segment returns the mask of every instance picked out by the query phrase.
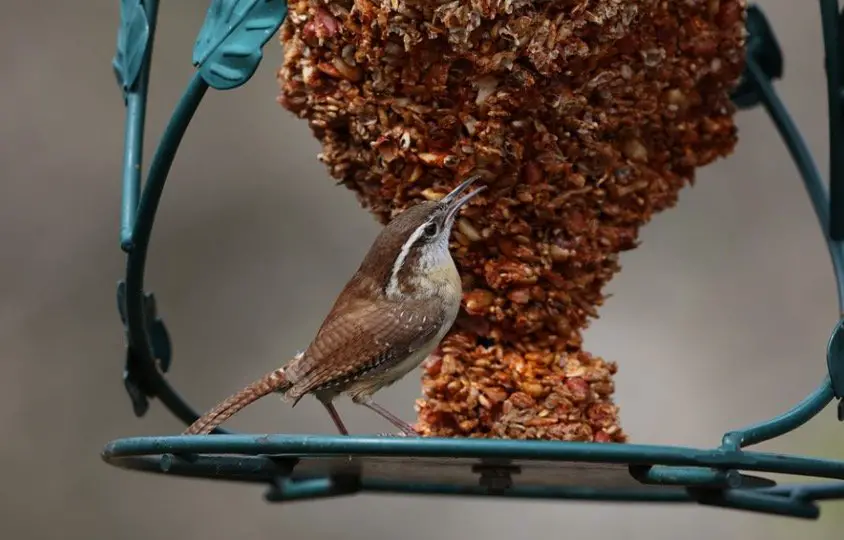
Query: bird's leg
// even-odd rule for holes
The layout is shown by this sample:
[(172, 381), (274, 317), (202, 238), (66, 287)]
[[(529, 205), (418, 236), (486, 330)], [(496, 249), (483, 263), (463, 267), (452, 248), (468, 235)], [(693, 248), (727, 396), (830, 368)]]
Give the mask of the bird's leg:
[(417, 437), (420, 435), (413, 429), (413, 427), (396, 416), (375, 402), (370, 399), (358, 402), (361, 404), (380, 415), (402, 431), (405, 435)]
[(341, 435), (348, 436), (349, 433), (344, 424), (338, 412), (333, 404), (330, 400), (324, 401), (321, 400), (322, 405), (325, 407), (330, 416)]

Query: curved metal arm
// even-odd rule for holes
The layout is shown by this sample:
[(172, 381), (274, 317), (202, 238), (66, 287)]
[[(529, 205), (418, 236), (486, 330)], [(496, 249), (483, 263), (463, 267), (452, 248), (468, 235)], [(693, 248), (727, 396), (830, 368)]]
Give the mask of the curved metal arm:
[(797, 167), (825, 238), (832, 262), (833, 270), (836, 281), (839, 311), (844, 312), (844, 250), (841, 243), (832, 239), (828, 233), (828, 225), (830, 221), (830, 209), (829, 200), (821, 174), (801, 134), (775, 90), (771, 80), (753, 58), (749, 57), (746, 62), (746, 73), (757, 89), (757, 93), (763, 106), (773, 122)]
[(169, 385), (159, 372), (155, 360), (158, 356), (152, 345), (148, 326), (150, 321), (146, 315), (146, 298), (143, 292), (144, 277), (148, 248), (156, 213), (166, 180), (180, 142), (198, 106), (209, 86), (199, 74), (195, 74), (178, 105), (164, 133), (150, 167), (149, 177), (144, 188), (132, 234), (126, 269), (126, 315), (132, 366), (127, 366), (127, 371), (134, 370), (138, 385), (146, 395), (159, 397), (173, 414), (186, 423), (192, 422), (197, 418), (196, 414)]
[[(262, 46), (277, 32), (287, 13), (285, 0), (213, 0), (195, 45), (193, 62), (197, 70), (174, 112), (154, 155), (139, 204), (142, 144), (152, 41), (157, 13), (157, 0), (122, 0), (117, 54), (113, 63), (120, 84), (126, 97), (127, 113), (123, 179), (123, 198), (121, 220), (121, 246), (127, 253), (126, 281), (118, 285), (118, 307), (126, 329), (127, 345), (124, 383), (132, 401), (136, 415), (141, 416), (147, 411), (149, 397), (158, 397), (171, 412), (186, 424), (192, 423), (199, 416), (162, 377), (170, 366), (170, 346), (168, 333), (156, 312), (154, 296), (144, 293), (144, 274), (153, 224), (168, 173), (185, 132), (209, 86), (219, 89), (237, 88), (251, 78), (262, 58)], [(214, 433), (228, 433), (220, 428)]]
[[(752, 86), (759, 101), (767, 111), (789, 151), (801, 176), (825, 238), (831, 258), (836, 285), (839, 313), (844, 313), (844, 249), (841, 243), (834, 239), (830, 227), (830, 213), (836, 206), (831, 207), (821, 175), (802, 136), (773, 87), (772, 78), (757, 61), (755, 55), (749, 53), (746, 62), (745, 78)], [(832, 368), (817, 389), (792, 409), (770, 420), (724, 434), (721, 447), (737, 449), (775, 438), (796, 429), (810, 420), (823, 410), (837, 396), (833, 389)], [(832, 146), (831, 159), (835, 160), (835, 150), (836, 146)], [(757, 8), (757, 17), (762, 15)], [(821, 0), (822, 8), (826, 0)], [(834, 100), (840, 99), (836, 94)], [(825, 21), (828, 14), (824, 13)]]
[[(820, 0), (825, 56), (825, 64), (827, 79), (830, 169), (830, 198), (829, 202), (830, 214), (826, 231), (828, 243), (835, 242), (841, 250), (840, 242), (844, 240), (844, 152), (840, 151), (844, 142), (844, 77), (841, 63), (843, 59), (841, 27), (844, 18), (839, 11), (838, 0)], [(844, 318), (844, 308), (839, 308), (841, 320), (834, 330), (827, 349), (827, 362), (832, 388), (836, 397), (839, 398), (838, 413), (839, 420), (844, 421), (844, 351), (841, 347)], [(840, 277), (839, 279), (839, 299), (840, 297)]]

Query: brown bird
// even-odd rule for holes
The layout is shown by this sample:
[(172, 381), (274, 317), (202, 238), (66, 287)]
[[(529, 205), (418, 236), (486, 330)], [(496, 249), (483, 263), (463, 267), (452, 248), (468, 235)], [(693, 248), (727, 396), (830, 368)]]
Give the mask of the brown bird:
[(327, 410), (340, 433), (348, 436), (348, 432), (332, 401), (340, 395), (346, 395), (355, 403), (368, 407), (409, 435), (418, 435), (411, 426), (373, 401), (372, 396), (379, 390), (392, 384), (417, 367), (432, 352), (449, 330), (457, 317), (462, 295), (461, 281), (449, 250), (450, 233), (459, 210), (473, 197), (483, 190), (483, 186), (468, 194), (461, 195), (479, 176), (471, 176), (439, 201), (429, 201), (410, 207), (391, 220), (377, 237), (358, 270), (344, 288), (310, 345), (281, 368), (271, 372), (230, 397), (198, 419), (186, 430), (184, 434), (205, 434), (257, 399), (277, 391), (295, 406), (306, 394), (312, 394)]

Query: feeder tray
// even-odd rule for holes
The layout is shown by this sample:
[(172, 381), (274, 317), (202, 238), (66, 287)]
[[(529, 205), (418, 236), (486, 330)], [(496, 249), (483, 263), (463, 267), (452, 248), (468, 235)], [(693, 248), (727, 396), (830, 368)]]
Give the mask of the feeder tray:
[[(626, 444), (502, 440), (341, 436), (233, 434), (219, 428), (211, 435), (125, 438), (109, 442), (102, 453), (103, 460), (117, 467), (167, 475), (255, 483), (270, 486), (264, 498), (273, 502), (312, 499), (366, 492), (608, 501), (693, 503), (811, 519), (819, 517), (818, 501), (844, 498), (844, 461), (746, 451), (745, 447), (781, 436), (800, 427), (837, 399), (838, 419), (844, 421), (844, 318), (836, 324), (827, 347), (828, 375), (814, 392), (786, 413), (767, 421), (725, 434), (720, 445), (712, 449)], [(152, 295), (144, 292), (143, 276), (154, 219), (168, 172), (187, 127), (208, 87), (223, 91), (241, 86), (252, 76), (261, 60), (263, 46), (277, 32), (288, 11), (285, 0), (213, 0), (194, 47), (193, 62), (196, 72), (161, 138), (141, 194), (141, 152), (151, 52), (157, 14), (157, 0), (123, 0), (114, 69), (127, 106), (120, 244), (127, 255), (126, 278), (118, 287), (118, 305), (127, 336), (124, 383), (137, 417), (147, 413), (150, 398), (157, 398), (180, 420), (190, 425), (198, 416), (163, 377), (171, 365), (170, 339)], [(836, 279), (840, 312), (844, 312), (844, 144), (840, 18), (836, 0), (820, 0), (826, 56), (831, 164), (829, 197), (804, 141), (773, 88), (772, 80), (782, 77), (783, 57), (769, 23), (756, 5), (747, 9), (746, 69), (732, 97), (737, 106), (746, 109), (761, 104), (770, 115), (799, 170), (828, 243)], [(809, 484), (777, 485), (767, 474), (784, 474), (826, 480)]]

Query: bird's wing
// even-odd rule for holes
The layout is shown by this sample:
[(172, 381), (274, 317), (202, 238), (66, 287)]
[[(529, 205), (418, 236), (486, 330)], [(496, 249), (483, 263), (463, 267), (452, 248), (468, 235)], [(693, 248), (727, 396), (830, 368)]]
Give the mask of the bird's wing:
[(400, 361), (432, 339), (443, 323), (441, 311), (429, 302), (374, 302), (362, 300), (350, 302), (340, 313), (326, 321), (296, 367), (295, 382), (287, 395), (296, 400), (313, 391), (336, 386), (339, 390), (343, 385), (372, 370), (385, 367), (390, 363)]

